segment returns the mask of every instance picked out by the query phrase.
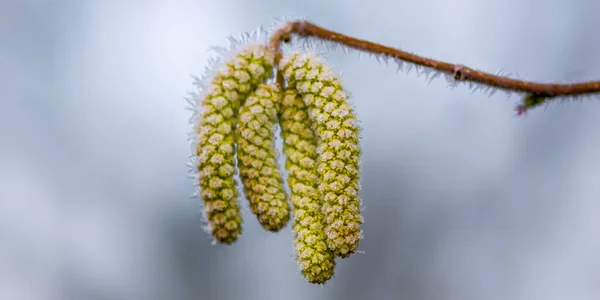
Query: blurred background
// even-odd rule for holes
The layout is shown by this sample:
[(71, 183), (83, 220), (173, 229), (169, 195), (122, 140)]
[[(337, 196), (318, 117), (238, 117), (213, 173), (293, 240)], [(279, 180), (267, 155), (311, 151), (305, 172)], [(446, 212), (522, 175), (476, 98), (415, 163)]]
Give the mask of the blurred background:
[(538, 81), (574, 81), (600, 78), (600, 2), (589, 0), (399, 1), (385, 0), (355, 1), (194, 0), (148, 1), (88, 0), (0, 0), (0, 300), (51, 299), (100, 300), (158, 299), (399, 299), (421, 300), (482, 299), (600, 299), (600, 107), (597, 96), (574, 102), (553, 104), (531, 111), (526, 118), (515, 118), (513, 109), (520, 97), (499, 92), (491, 96), (460, 86), (451, 91), (442, 76), (429, 84), (424, 76), (403, 72), (369, 57), (330, 50), (326, 58), (342, 76), (362, 124), (362, 194), (365, 222), (361, 253), (337, 263), (336, 276), (324, 286), (308, 285), (299, 273), (292, 252), (292, 234), (289, 226), (279, 234), (266, 233), (249, 213), (246, 202), (245, 232), (234, 246), (214, 246), (202, 227), (199, 200), (188, 197), (194, 192), (187, 174), (189, 116), (184, 97), (194, 90), (191, 75), (201, 75), (211, 53), (207, 51), (210, 45), (226, 45), (227, 37), (271, 25), (276, 18), (299, 15), (330, 29), (443, 60)]

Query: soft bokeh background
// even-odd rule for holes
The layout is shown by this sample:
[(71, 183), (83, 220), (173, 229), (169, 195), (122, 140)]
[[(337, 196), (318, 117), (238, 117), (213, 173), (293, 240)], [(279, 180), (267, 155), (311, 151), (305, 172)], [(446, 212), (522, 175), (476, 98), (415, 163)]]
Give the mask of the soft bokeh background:
[(526, 118), (514, 118), (512, 109), (519, 98), (497, 93), (492, 97), (460, 87), (451, 92), (442, 76), (429, 84), (413, 71), (407, 74), (372, 58), (334, 51), (327, 56), (351, 91), (363, 129), (362, 196), (365, 206), (363, 253), (337, 263), (336, 277), (323, 287), (307, 284), (299, 274), (292, 253), (292, 234), (289, 227), (279, 234), (266, 233), (247, 212), (244, 236), (233, 246), (212, 246), (201, 225), (199, 200), (188, 198), (193, 191), (187, 172), (189, 112), (183, 99), (193, 88), (190, 74), (200, 75), (209, 57), (208, 46), (225, 44), (227, 36), (249, 31), (285, 15), (302, 16), (328, 28), (422, 54), (495, 72), (501, 69), (527, 79), (572, 81), (600, 77), (600, 2), (588, 0), (457, 0), (283, 1), (181, 0), (159, 1), (79, 0), (1, 0), (0, 9), (0, 300), (48, 299), (105, 300), (138, 299), (512, 299), (600, 299), (600, 107), (594, 98), (536, 109)]

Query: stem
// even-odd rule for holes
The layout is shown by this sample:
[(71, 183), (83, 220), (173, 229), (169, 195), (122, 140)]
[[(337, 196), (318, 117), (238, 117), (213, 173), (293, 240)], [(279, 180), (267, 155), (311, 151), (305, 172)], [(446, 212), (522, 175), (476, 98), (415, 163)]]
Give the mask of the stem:
[(352, 37), (327, 29), (306, 21), (296, 21), (285, 23), (271, 35), (269, 45), (277, 51), (276, 64), (281, 57), (281, 42), (289, 42), (290, 34), (296, 34), (301, 37), (311, 37), (332, 42), (362, 51), (378, 55), (382, 55), (421, 66), (433, 69), (452, 76), (457, 81), (461, 81), (477, 83), (507, 91), (526, 93), (541, 98), (549, 98), (563, 96), (575, 96), (596, 93), (600, 93), (600, 81), (592, 81), (560, 84), (525, 81), (483, 72), (458, 64), (453, 64), (421, 56), (372, 42)]

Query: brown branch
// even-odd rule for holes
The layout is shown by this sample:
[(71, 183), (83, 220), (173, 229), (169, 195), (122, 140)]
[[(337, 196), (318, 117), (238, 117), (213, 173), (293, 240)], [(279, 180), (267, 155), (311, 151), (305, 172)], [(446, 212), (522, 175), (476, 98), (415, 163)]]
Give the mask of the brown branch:
[(457, 81), (473, 82), (508, 91), (525, 93), (538, 99), (550, 98), (564, 96), (575, 96), (587, 94), (600, 93), (600, 81), (558, 84), (554, 83), (540, 83), (520, 80), (479, 71), (459, 64), (454, 64), (424, 57), (369, 41), (359, 39), (326, 29), (306, 21), (287, 22), (272, 34), (269, 43), (277, 52), (276, 63), (281, 57), (280, 42), (288, 42), (291, 34), (296, 34), (301, 37), (311, 37), (340, 44), (358, 50), (378, 55), (382, 55), (439, 71), (450, 75)]

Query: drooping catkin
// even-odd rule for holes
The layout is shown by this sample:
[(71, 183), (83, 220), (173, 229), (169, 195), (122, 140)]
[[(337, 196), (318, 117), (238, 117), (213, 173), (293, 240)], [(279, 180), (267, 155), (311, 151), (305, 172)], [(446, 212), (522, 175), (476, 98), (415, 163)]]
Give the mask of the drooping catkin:
[(281, 95), (281, 91), (276, 83), (260, 84), (256, 90), (252, 92), (240, 109), (236, 134), (238, 147), (237, 152), (238, 167), (245, 194), (249, 202), (252, 211), (256, 216), (260, 224), (267, 230), (276, 232), (285, 227), (290, 217), (290, 207), (287, 201), (283, 180), (277, 160), (277, 151), (275, 145), (275, 127), (277, 123), (277, 112)]
[(204, 209), (203, 213), (208, 222), (208, 229), (217, 242), (227, 244), (235, 242), (242, 231), (242, 219), (235, 178), (236, 168), (234, 155), (235, 151), (235, 131), (238, 113), (240, 106), (250, 93), (268, 78), (272, 76), (272, 71), (274, 60), (274, 54), (264, 45), (248, 45), (239, 51), (233, 58), (227, 61), (212, 79), (201, 103), (201, 114), (196, 128), (197, 132), (196, 164), (200, 191), (199, 194), (204, 203)]
[(325, 230), (328, 246), (338, 257), (345, 258), (356, 252), (361, 236), (360, 225), (364, 222), (360, 213), (359, 182), (359, 160), (360, 156), (358, 123), (351, 106), (347, 101), (348, 95), (344, 90), (339, 80), (328, 65), (321, 59), (313, 54), (300, 52), (293, 52), (285, 54), (279, 63), (279, 69), (289, 86), (296, 89), (300, 94), (308, 108), (309, 115), (313, 122), (318, 141), (317, 154), (318, 152), (317, 168), (320, 183), (319, 190), (325, 200), (322, 209), (325, 219)]
[(311, 283), (323, 284), (333, 276), (335, 264), (334, 256), (327, 246), (324, 228), (324, 219), (322, 209), (322, 198), (318, 188), (319, 177), (316, 164), (317, 154), (317, 140), (311, 127), (312, 123), (309, 117), (307, 107), (295, 89), (287, 89), (283, 97), (279, 117), (279, 122), (283, 139), (283, 150), (286, 158), (285, 167), (288, 171), (288, 185), (291, 191), (290, 198), (292, 208), (295, 255), (302, 274)]

